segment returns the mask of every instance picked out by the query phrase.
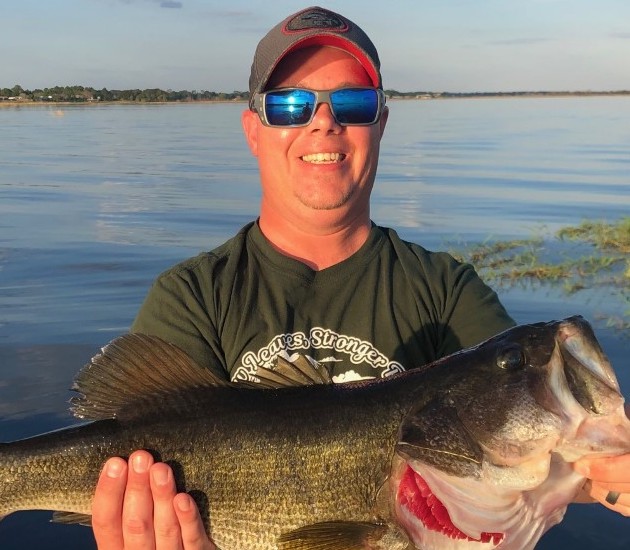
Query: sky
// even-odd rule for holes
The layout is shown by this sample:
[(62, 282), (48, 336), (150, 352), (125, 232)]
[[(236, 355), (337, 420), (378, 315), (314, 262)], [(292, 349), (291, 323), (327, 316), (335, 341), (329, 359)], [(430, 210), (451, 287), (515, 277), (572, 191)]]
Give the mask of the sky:
[[(630, 90), (630, 0), (323, 0), (316, 4), (339, 12), (360, 25), (376, 45), (381, 59), (384, 88), (401, 91), (468, 92)], [(252, 56), (259, 38), (285, 17), (312, 4), (285, 0), (0, 0), (0, 88), (20, 85), (26, 89), (72, 85), (112, 89), (152, 88), (228, 92), (247, 90)]]

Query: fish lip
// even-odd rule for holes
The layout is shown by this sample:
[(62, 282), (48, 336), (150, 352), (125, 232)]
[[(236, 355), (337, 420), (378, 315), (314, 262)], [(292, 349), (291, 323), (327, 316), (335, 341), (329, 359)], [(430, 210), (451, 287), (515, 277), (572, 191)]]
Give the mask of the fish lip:
[(620, 392), (620, 387), (608, 358), (598, 344), (596, 338), (590, 325), (581, 317), (577, 316), (568, 319), (559, 324), (556, 339), (566, 360), (571, 358), (587, 369), (595, 377), (613, 391)]
[(574, 317), (561, 322), (558, 326), (555, 338), (556, 345), (549, 360), (547, 382), (550, 394), (538, 401), (542, 406), (560, 418), (563, 423), (560, 442), (553, 452), (567, 462), (572, 462), (583, 456), (608, 456), (625, 452), (629, 449), (630, 426), (623, 407), (624, 400), (611, 365), (596, 339), (592, 327), (582, 317)]
[(560, 404), (567, 405), (567, 389), (576, 403), (589, 415), (602, 415), (611, 413), (623, 403), (619, 385), (610, 362), (599, 345), (590, 325), (582, 317), (573, 317), (562, 322), (558, 327), (556, 337), (556, 347), (551, 359), (551, 370), (558, 369), (555, 377), (558, 384), (556, 396), (560, 399)]

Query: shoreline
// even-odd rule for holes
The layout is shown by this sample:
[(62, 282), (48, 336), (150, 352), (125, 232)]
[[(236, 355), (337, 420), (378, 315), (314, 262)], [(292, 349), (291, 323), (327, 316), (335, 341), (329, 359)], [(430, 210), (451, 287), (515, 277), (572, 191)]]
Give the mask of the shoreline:
[(45, 106), (58, 107), (66, 106), (69, 107), (89, 107), (100, 106), (123, 105), (137, 106), (140, 105), (198, 105), (236, 103), (247, 103), (247, 100), (206, 100), (184, 101), (129, 101), (125, 100), (107, 101), (42, 101), (20, 100), (13, 100), (11, 101), (5, 100), (0, 102), (0, 109), (4, 107), (26, 107), (37, 106), (41, 107)]
[[(387, 96), (387, 101), (419, 101), (442, 100), (473, 99), (510, 99), (533, 98), (573, 98), (596, 97), (630, 97), (630, 91), (619, 91), (599, 92), (595, 91), (575, 92), (490, 92), (468, 93), (434, 92), (402, 93)], [(190, 101), (132, 101), (126, 100), (104, 101), (38, 101), (17, 99), (15, 100), (0, 100), (0, 108), (6, 107), (49, 106), (55, 107), (64, 106), (94, 106), (101, 105), (105, 106), (114, 105), (198, 105), (236, 103), (248, 103), (247, 99), (196, 100)]]

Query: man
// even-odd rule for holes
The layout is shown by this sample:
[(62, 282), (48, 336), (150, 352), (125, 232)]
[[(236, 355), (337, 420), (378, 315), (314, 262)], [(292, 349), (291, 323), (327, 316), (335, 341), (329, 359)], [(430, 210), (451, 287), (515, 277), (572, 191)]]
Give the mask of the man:
[[(320, 8), (309, 8), (287, 18), (262, 39), (255, 54), (250, 80), (250, 108), (243, 113), (242, 122), (247, 143), (258, 160), (262, 190), (260, 217), (221, 247), (180, 264), (160, 276), (149, 293), (131, 330), (157, 335), (182, 347), (201, 365), (234, 380), (254, 378), (258, 368), (270, 365), (279, 355), (291, 359), (301, 355), (327, 364), (336, 381), (385, 376), (425, 363), (476, 343), (514, 324), (494, 294), (468, 266), (461, 265), (445, 254), (437, 254), (401, 240), (392, 230), (375, 226), (370, 220), (369, 201), (376, 174), (380, 142), (388, 118), (376, 49), (360, 28), (342, 16)], [(171, 470), (164, 464), (154, 464), (149, 454), (138, 450), (127, 462), (116, 457), (107, 462), (98, 485), (93, 506), (93, 529), (100, 548), (214, 548), (206, 536), (193, 501), (187, 494), (176, 494)], [(597, 463), (610, 470), (601, 479), (619, 481), (630, 460)], [(630, 491), (630, 484), (599, 485), (600, 490)]]

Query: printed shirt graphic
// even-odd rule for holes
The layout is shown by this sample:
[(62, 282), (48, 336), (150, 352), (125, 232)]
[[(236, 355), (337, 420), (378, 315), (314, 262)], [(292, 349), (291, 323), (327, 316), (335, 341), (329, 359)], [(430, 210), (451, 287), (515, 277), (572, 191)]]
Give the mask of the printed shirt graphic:
[[(244, 354), (240, 365), (232, 371), (232, 380), (237, 381), (242, 380), (255, 381), (258, 368), (274, 369), (277, 358), (281, 357), (293, 363), (301, 354), (312, 363), (322, 365), (331, 372), (333, 381), (338, 383), (371, 378), (388, 376), (405, 370), (401, 364), (390, 360), (369, 342), (347, 335), (339, 334), (332, 330), (314, 326), (309, 333), (299, 332), (277, 335), (264, 347), (255, 352), (249, 351)], [(318, 350), (318, 360), (304, 352), (309, 349)]]

